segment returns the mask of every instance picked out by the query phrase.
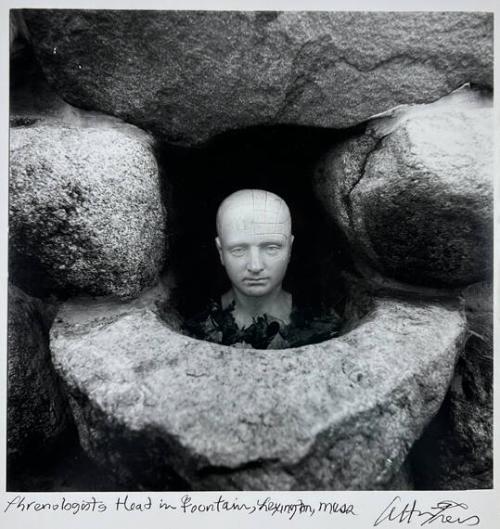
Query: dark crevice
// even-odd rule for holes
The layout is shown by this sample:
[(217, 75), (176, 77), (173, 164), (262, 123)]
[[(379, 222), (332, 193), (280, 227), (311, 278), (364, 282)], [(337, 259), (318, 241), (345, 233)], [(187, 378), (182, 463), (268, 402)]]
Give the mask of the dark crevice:
[(159, 151), (159, 163), (169, 184), (167, 209), (169, 214), (168, 229), (171, 259), (167, 266), (176, 279), (175, 303), (181, 314), (188, 316), (203, 308), (209, 299), (217, 299), (229, 286), (224, 270), (220, 264), (214, 242), (216, 211), (221, 201), (232, 192), (244, 188), (260, 188), (276, 193), (286, 201), (291, 211), (295, 239), (291, 261), (283, 287), (292, 293), (297, 303), (321, 307), (335, 307), (342, 302), (345, 294), (340, 275), (342, 270), (352, 270), (348, 247), (343, 239), (321, 209), (313, 188), (313, 175), (319, 159), (332, 147), (355, 133), (357, 129), (338, 130), (285, 126), (263, 126), (226, 133), (215, 138), (203, 147), (183, 148), (166, 145)]
[(229, 476), (235, 472), (256, 471), (263, 471), (269, 465), (280, 464), (280, 458), (271, 458), (269, 459), (259, 459), (246, 462), (245, 463), (235, 467), (217, 466), (208, 466), (201, 469), (197, 472), (198, 477), (202, 479), (216, 475), (221, 476), (225, 475)]

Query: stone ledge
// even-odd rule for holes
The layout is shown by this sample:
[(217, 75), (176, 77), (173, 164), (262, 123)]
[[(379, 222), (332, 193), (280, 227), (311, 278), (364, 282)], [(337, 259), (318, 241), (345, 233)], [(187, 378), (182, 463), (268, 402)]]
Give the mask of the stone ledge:
[(280, 12), (267, 18), (256, 12), (128, 11), (46, 10), (23, 10), (31, 41), (48, 80), (65, 100), (76, 106), (112, 114), (153, 133), (169, 142), (187, 145), (198, 144), (228, 130), (266, 124), (282, 124), (337, 128), (350, 127), (399, 104), (432, 102), (467, 82), (489, 87), (493, 85), (493, 18), (490, 13)]
[(156, 304), (166, 295), (158, 286), (131, 303), (79, 298), (63, 304), (51, 332), (51, 347), (56, 368), (66, 383), (84, 449), (93, 458), (138, 488), (169, 488), (177, 474), (193, 489), (282, 489), (388, 489), (399, 472), (410, 448), (439, 408), (450, 381), (465, 334), (465, 322), (461, 310), (438, 303), (417, 303), (392, 299), (375, 299), (373, 308), (354, 329), (337, 339), (296, 349), (260, 351), (231, 348), (189, 338), (170, 329), (158, 315)]

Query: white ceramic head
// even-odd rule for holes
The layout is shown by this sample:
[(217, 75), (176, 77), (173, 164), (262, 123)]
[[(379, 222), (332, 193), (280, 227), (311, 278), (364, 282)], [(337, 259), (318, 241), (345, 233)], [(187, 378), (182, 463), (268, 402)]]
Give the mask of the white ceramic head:
[(280, 290), (290, 258), (293, 240), (290, 211), (283, 199), (273, 193), (263, 190), (245, 189), (233, 193), (222, 202), (217, 213), (217, 233), (216, 244), (222, 264), (225, 268), (233, 287), (242, 294), (248, 296), (265, 296)]

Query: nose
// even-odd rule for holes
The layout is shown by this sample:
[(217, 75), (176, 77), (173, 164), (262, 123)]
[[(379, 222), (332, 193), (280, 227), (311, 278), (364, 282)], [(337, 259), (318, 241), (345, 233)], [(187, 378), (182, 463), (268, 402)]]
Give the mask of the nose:
[(261, 272), (264, 268), (262, 258), (260, 254), (260, 249), (258, 248), (250, 247), (249, 258), (247, 265), (247, 270), (255, 274)]

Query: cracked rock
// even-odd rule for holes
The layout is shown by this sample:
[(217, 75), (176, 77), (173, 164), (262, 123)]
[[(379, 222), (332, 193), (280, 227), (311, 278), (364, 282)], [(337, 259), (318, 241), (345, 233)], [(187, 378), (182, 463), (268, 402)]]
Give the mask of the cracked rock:
[(468, 82), (491, 88), (493, 81), (493, 16), (489, 13), (247, 12), (131, 11), (51, 10), (22, 10), (31, 41), (48, 80), (66, 101), (78, 107), (105, 112), (135, 124), (172, 143), (191, 145), (203, 142), (224, 131), (258, 125), (287, 124), (339, 128), (350, 127), (399, 104), (431, 102)]
[(464, 88), (432, 104), (398, 108), (371, 122), (364, 135), (351, 138), (325, 156), (316, 173), (315, 182), (316, 193), (329, 217), (339, 225), (351, 245), (354, 254), (361, 263), (367, 263), (384, 276), (420, 286), (456, 288), (488, 278), (492, 269), (493, 192), (493, 116), (490, 96)]
[(154, 283), (163, 263), (165, 250), (165, 212), (161, 200), (158, 167), (146, 134), (132, 126), (113, 121), (102, 124), (92, 118), (86, 122), (81, 119), (74, 125), (53, 119), (39, 120), (33, 126), (25, 125), (12, 128), (10, 140), (10, 227), (11, 269), (16, 271), (25, 268), (29, 271), (38, 270), (52, 289), (70, 292), (85, 292), (92, 295), (114, 295), (125, 298), (135, 296), (144, 288)]
[(51, 332), (51, 348), (57, 370), (65, 382), (83, 448), (89, 456), (115, 473), (130, 488), (166, 490), (181, 485), (200, 490), (387, 489), (400, 482), (401, 470), (409, 450), (441, 405), (464, 340), (465, 322), (459, 307), (453, 304), (413, 302), (386, 298), (371, 299), (369, 312), (352, 330), (337, 339), (296, 349), (276, 350), (238, 349), (192, 339), (175, 331), (160, 318), (158, 307), (168, 303), (168, 294), (158, 286), (132, 302), (115, 302), (104, 299), (75, 298), (61, 307)]

